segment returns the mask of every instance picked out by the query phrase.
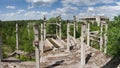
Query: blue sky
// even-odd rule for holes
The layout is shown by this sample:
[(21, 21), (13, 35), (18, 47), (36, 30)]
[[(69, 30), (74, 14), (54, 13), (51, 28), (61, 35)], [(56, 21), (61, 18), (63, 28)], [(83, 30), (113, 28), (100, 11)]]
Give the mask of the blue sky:
[(0, 20), (4, 21), (7, 20), (21, 20), (38, 19), (42, 19), (45, 14), (47, 18), (59, 16), (57, 15), (61, 15), (62, 17), (62, 19), (72, 19), (73, 15), (77, 16), (77, 20), (78, 19), (82, 17), (89, 16), (105, 16), (110, 18), (111, 19), (115, 16), (120, 14), (120, 0), (0, 0)]

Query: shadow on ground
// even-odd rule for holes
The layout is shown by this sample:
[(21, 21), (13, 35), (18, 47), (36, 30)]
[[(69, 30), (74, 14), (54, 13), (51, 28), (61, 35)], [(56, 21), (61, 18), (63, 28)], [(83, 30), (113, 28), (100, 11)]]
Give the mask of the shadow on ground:
[(109, 62), (105, 64), (102, 68), (117, 68), (120, 63), (120, 57), (113, 57)]
[(57, 61), (53, 64), (46, 67), (44, 68), (53, 68), (57, 66), (62, 65), (60, 64), (64, 62), (64, 60), (60, 60), (62, 61)]
[(90, 59), (92, 56), (91, 57), (92, 53), (88, 54), (87, 54), (86, 60), (85, 63), (87, 64)]
[(21, 62), (21, 60), (2, 60), (2, 62)]

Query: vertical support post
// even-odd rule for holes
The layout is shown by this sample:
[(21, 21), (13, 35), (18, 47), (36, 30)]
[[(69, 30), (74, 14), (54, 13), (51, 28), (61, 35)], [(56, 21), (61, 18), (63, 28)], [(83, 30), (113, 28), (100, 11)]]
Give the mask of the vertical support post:
[(81, 27), (81, 64), (83, 68), (84, 68), (85, 62), (85, 51), (84, 40), (85, 28), (85, 24), (82, 24)]
[(2, 39), (0, 35), (0, 63), (2, 60)]
[(100, 18), (101, 20), (101, 17), (100, 16), (96, 17), (97, 25), (98, 26), (100, 26), (101, 22)]
[(61, 17), (59, 15), (59, 36), (61, 40)]
[(70, 30), (70, 24), (67, 19), (67, 50), (69, 53), (70, 49), (70, 44), (69, 39), (70, 41), (70, 34), (69, 36)]
[(73, 16), (74, 20), (74, 38), (76, 38), (76, 16)]
[[(44, 15), (44, 21), (43, 26), (44, 24), (43, 28), (44, 32), (44, 38), (43, 39), (45, 42), (46, 38), (46, 17)], [(44, 42), (44, 44), (45, 44), (45, 43)]]
[(18, 23), (16, 23), (16, 48), (18, 51), (19, 45), (18, 34)]
[(38, 28), (36, 24), (35, 23), (33, 27), (34, 35), (34, 39), (35, 37), (34, 41), (35, 51), (36, 63), (36, 68), (40, 68), (40, 56), (39, 43), (39, 33), (38, 35), (39, 31), (38, 33)]
[(42, 23), (41, 26), (41, 47), (40, 45), (41, 55), (43, 52), (43, 48), (44, 36), (43, 25)]
[(103, 34), (102, 36), (103, 32), (103, 23), (101, 21), (100, 26), (100, 42), (99, 43), (100, 47), (100, 51), (102, 51), (103, 39)]
[[(44, 17), (43, 28), (42, 27), (43, 31), (43, 40), (41, 37), (42, 43), (41, 42), (42, 47), (42, 51), (43, 51), (43, 47), (45, 46), (46, 34), (46, 18), (44, 14)], [(43, 53), (44, 52), (42, 52), (42, 53)]]
[(90, 46), (90, 24), (91, 23), (87, 22), (87, 46)]
[(105, 26), (105, 30), (104, 39), (104, 44), (105, 48), (104, 49), (104, 53), (107, 53), (107, 36), (108, 24), (106, 22)]

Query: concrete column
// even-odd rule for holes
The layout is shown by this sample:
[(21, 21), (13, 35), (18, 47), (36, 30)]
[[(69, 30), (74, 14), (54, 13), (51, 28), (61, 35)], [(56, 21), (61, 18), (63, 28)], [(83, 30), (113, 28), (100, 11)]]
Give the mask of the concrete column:
[(70, 34), (69, 36), (70, 30), (70, 24), (67, 20), (67, 50), (69, 53), (70, 49)]
[(100, 16), (99, 16), (97, 17), (96, 18), (97, 24), (99, 27), (101, 22), (100, 21)]
[(86, 25), (84, 24), (82, 24), (81, 27), (81, 64), (83, 68), (84, 68), (85, 64), (85, 51), (84, 40), (84, 36), (85, 32), (84, 34)]
[(19, 49), (19, 45), (18, 34), (18, 23), (16, 23), (16, 49), (18, 50)]
[(105, 26), (105, 30), (104, 39), (104, 45), (105, 49), (104, 47), (104, 53), (107, 53), (107, 36), (108, 24), (106, 22)]
[(59, 15), (59, 36), (61, 40), (61, 17)]
[(40, 68), (40, 56), (39, 43), (39, 35), (38, 28), (36, 24), (35, 23), (33, 27), (34, 35), (34, 40), (35, 52), (36, 64), (36, 68)]
[(44, 34), (43, 28), (43, 24), (41, 24), (41, 46), (40, 44), (41, 55), (43, 52), (43, 46), (44, 38), (43, 40), (44, 36), (43, 34)]
[(0, 35), (0, 63), (2, 59), (2, 39)]
[(90, 46), (90, 24), (91, 23), (87, 22), (87, 46)]
[(43, 45), (42, 50), (45, 45), (46, 35), (46, 25), (47, 21), (46, 23), (46, 17), (44, 16), (43, 28)]
[(74, 38), (76, 38), (76, 16), (72, 16), (74, 17)]
[(100, 51), (102, 51), (103, 39), (103, 34), (102, 36), (103, 30), (103, 23), (101, 21), (100, 30), (100, 40), (99, 44), (100, 46)]
[(46, 38), (46, 17), (44, 15), (44, 24), (43, 22), (44, 26), (43, 25), (44, 32), (44, 41)]

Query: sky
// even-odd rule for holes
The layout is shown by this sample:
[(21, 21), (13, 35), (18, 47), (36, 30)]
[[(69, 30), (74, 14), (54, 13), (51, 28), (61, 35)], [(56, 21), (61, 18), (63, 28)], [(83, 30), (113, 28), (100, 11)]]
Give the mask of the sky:
[(112, 20), (114, 16), (116, 16), (120, 14), (120, 0), (0, 0), (0, 20), (4, 21), (15, 20), (34, 20), (43, 19), (44, 14), (47, 18), (48, 19), (52, 17), (57, 17), (55, 16), (61, 15), (62, 19), (73, 19), (73, 16), (76, 16), (78, 20), (79, 19), (86, 16), (105, 16), (111, 19)]

